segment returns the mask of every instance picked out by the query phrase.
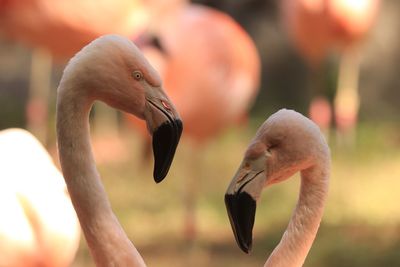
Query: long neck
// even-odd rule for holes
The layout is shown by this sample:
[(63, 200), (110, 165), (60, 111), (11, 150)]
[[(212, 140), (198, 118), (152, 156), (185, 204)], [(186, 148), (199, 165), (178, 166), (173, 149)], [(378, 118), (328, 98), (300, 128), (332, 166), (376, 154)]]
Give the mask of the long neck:
[(327, 168), (313, 167), (302, 171), (301, 176), (301, 185), (299, 198), (298, 202), (288, 226), (279, 244), (272, 253), (263, 267), (298, 267), (302, 266), (316, 236), (322, 216), (329, 184), (329, 176)]
[(82, 229), (95, 262), (97, 266), (128, 266), (141, 267), (145, 266), (143, 259), (126, 235), (113, 212), (96, 168), (90, 142), (89, 126), (88, 117), (92, 102), (86, 97), (79, 94), (79, 91), (74, 88), (64, 88), (65, 84), (61, 83), (58, 90), (57, 111), (57, 134), (59, 155), (63, 173), (71, 199), (78, 216)]

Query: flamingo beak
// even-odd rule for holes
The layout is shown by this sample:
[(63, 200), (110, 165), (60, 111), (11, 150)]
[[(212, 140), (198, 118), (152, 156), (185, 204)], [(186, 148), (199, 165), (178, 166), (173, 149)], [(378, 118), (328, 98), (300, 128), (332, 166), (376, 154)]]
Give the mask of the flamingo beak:
[(245, 167), (243, 163), (240, 167), (229, 186), (225, 195), (225, 203), (228, 215), (235, 238), (238, 245), (244, 253), (249, 253), (252, 248), (252, 233), (256, 211), (256, 204), (261, 192), (266, 179), (265, 176), (265, 169), (249, 169)]
[(171, 103), (166, 97), (164, 100), (147, 98), (146, 104), (148, 112), (146, 112), (145, 117), (149, 132), (152, 134), (153, 138), (152, 142), (154, 158), (154, 167), (153, 176), (156, 183), (160, 182), (164, 179), (168, 172), (174, 157), (177, 146), (178, 145), (183, 128), (183, 124), (177, 112)]

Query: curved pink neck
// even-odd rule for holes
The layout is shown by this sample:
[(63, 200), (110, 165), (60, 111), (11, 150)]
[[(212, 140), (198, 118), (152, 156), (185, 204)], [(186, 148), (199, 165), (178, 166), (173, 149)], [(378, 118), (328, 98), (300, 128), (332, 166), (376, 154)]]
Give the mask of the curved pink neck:
[(97, 266), (124, 266), (145, 267), (144, 261), (123, 230), (112, 210), (95, 164), (90, 142), (89, 125), (88, 117), (92, 102), (86, 98), (81, 96), (78, 91), (73, 88), (63, 88), (62, 82), (58, 89), (57, 112), (57, 135), (59, 155), (63, 173), (71, 199), (78, 216), (82, 229), (95, 262)]
[(328, 171), (324, 168), (312, 167), (301, 172), (301, 185), (299, 198), (298, 202), (288, 226), (279, 244), (274, 250), (263, 267), (298, 267), (302, 266), (316, 236), (322, 217), (329, 184), (329, 178)]

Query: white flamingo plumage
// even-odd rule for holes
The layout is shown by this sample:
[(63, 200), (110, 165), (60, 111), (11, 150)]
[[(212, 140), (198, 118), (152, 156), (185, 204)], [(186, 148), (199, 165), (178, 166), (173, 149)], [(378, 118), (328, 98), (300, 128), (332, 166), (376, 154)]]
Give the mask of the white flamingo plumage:
[(33, 267), (37, 266), (50, 267), (68, 267), (72, 262), (79, 245), (80, 235), (79, 223), (67, 192), (64, 180), (60, 172), (45, 149), (33, 135), (22, 129), (9, 129), (0, 132), (0, 161), (2, 165), (1, 169), (2, 173), (0, 177), (0, 211), (1, 215), (0, 226), (0, 266), (15, 267)]

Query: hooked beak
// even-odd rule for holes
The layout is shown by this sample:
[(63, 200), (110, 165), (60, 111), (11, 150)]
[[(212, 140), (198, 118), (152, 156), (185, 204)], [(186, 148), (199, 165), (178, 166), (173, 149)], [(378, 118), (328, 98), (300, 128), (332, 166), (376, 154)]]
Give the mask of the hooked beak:
[(266, 179), (264, 169), (254, 170), (245, 168), (243, 163), (232, 180), (225, 195), (225, 203), (231, 225), (237, 244), (245, 253), (250, 253), (252, 246), (252, 233), (256, 210), (256, 204), (260, 195)]
[(166, 97), (162, 100), (148, 97), (146, 99), (148, 108), (145, 117), (148, 129), (152, 134), (153, 138), (152, 142), (154, 158), (154, 169), (153, 174), (155, 182), (158, 183), (164, 179), (168, 172), (174, 156), (183, 129), (183, 125), (179, 115), (172, 104)]

